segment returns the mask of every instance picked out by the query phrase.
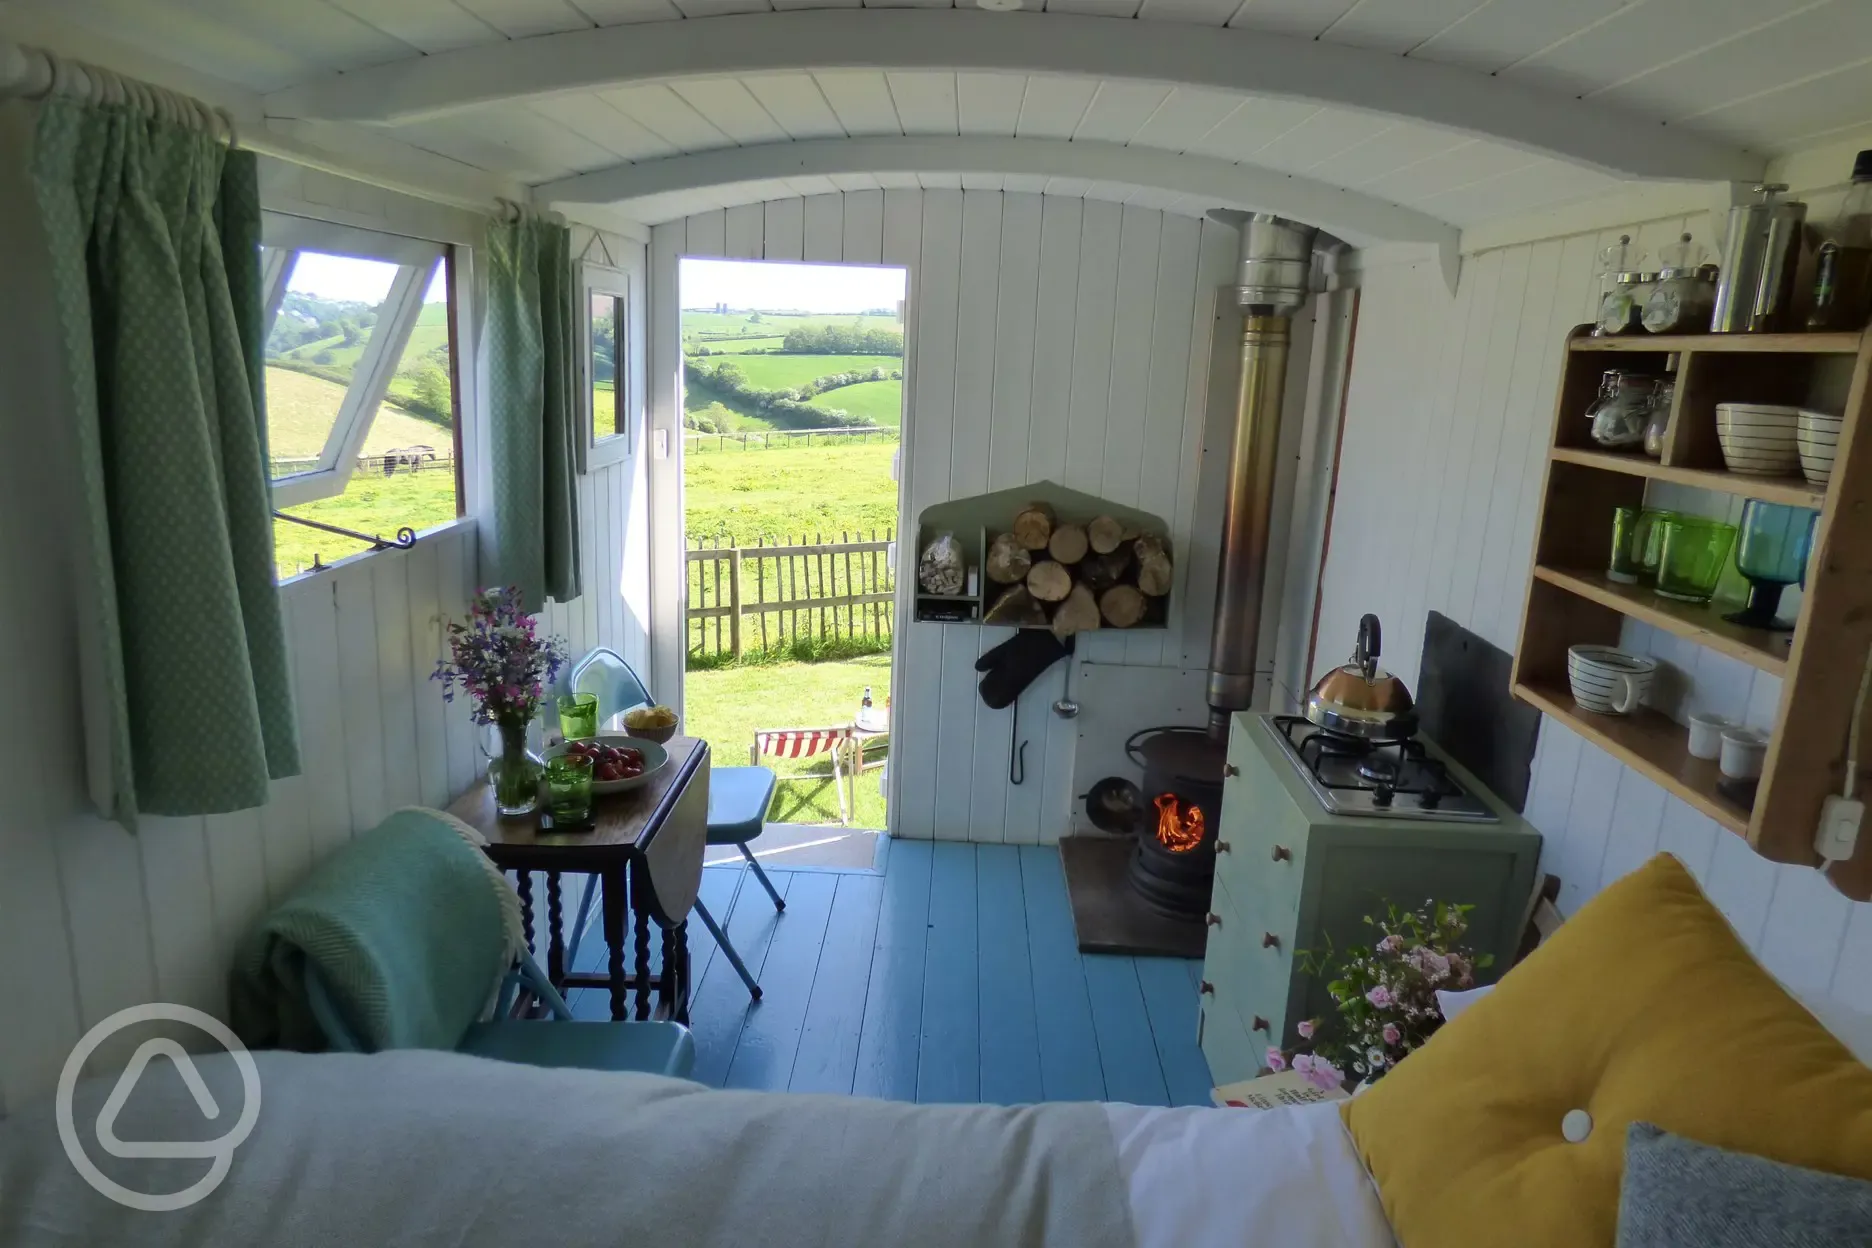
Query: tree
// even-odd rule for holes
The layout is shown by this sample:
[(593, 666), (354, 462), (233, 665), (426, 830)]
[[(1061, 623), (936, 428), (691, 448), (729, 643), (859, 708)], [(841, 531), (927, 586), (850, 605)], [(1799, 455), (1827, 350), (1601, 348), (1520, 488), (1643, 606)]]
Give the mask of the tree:
[(424, 358), (409, 371), (414, 405), (420, 410), (445, 421), (451, 419), (453, 414), (452, 389), (449, 376), (442, 366), (430, 359)]
[(749, 314), (748, 319), (748, 324), (759, 324), (763, 323), (761, 312), (755, 311)]

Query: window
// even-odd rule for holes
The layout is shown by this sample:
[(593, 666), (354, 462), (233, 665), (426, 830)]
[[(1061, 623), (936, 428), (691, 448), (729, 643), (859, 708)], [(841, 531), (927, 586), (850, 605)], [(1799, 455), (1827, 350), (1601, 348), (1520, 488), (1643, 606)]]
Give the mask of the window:
[(582, 265), (580, 314), (582, 335), (581, 422), (580, 448), (582, 467), (587, 470), (621, 460), (631, 454), (643, 407), (642, 332), (642, 283), (640, 267), (633, 262), (620, 269), (589, 264)]
[[(451, 351), (452, 261), (442, 245), (268, 213), (263, 251), (267, 328), (265, 348), (268, 446), (275, 507), (290, 515), (392, 539), (400, 528), (425, 529), (459, 515), (456, 364)], [(370, 544), (285, 521), (275, 521), (276, 559), (281, 579), (369, 548)]]

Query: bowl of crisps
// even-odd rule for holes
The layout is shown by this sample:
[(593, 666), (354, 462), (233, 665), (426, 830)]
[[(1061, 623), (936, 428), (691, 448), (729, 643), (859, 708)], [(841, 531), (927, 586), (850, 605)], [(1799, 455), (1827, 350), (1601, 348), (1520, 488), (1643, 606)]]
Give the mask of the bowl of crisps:
[(676, 733), (678, 718), (672, 708), (659, 704), (637, 707), (625, 712), (623, 722), (626, 734), (632, 737), (666, 744)]

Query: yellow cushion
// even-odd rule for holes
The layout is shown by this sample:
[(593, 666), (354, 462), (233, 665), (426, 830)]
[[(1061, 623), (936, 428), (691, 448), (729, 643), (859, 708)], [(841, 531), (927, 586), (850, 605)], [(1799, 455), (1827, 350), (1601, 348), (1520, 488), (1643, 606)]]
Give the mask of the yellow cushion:
[[(1368, 1091), (1345, 1104), (1343, 1114), (1403, 1248), (1607, 1246), (1614, 1242), (1626, 1127), (1639, 1119), (1694, 1140), (1810, 1168), (1872, 1180), (1872, 1069), (1860, 1063), (1757, 964), (1678, 860), (1661, 854), (1598, 894), (1498, 986)], [(1561, 1122), (1573, 1110), (1586, 1110), (1592, 1124), (1582, 1143), (1568, 1143)]]

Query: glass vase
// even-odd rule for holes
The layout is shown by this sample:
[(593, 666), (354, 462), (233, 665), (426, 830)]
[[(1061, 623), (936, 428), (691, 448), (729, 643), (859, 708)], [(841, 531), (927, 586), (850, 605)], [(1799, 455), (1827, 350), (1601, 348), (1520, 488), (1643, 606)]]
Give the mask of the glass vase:
[(496, 725), (498, 749), (491, 757), (488, 768), (488, 781), (494, 792), (499, 814), (503, 817), (517, 817), (534, 813), (539, 808), (539, 787), (543, 766), (543, 760), (528, 747), (528, 722), (513, 722)]

